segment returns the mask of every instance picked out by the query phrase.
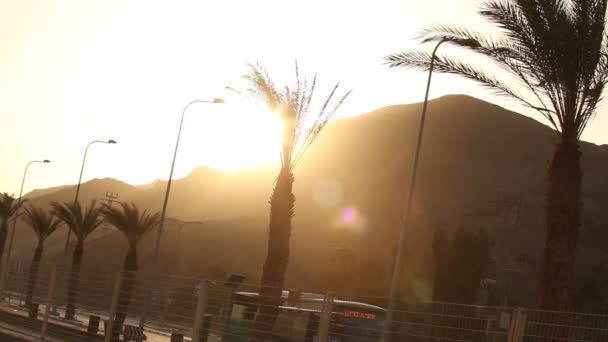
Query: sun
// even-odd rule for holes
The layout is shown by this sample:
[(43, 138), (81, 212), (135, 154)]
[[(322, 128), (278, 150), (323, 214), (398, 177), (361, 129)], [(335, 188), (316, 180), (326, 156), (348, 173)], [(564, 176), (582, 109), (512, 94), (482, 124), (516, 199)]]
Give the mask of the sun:
[(275, 113), (252, 106), (240, 106), (225, 104), (203, 114), (196, 113), (189, 118), (184, 134), (188, 137), (184, 143), (187, 147), (183, 157), (185, 165), (191, 169), (201, 165), (220, 170), (233, 172), (248, 168), (255, 168), (272, 166), (280, 162), (279, 155), (283, 124)]

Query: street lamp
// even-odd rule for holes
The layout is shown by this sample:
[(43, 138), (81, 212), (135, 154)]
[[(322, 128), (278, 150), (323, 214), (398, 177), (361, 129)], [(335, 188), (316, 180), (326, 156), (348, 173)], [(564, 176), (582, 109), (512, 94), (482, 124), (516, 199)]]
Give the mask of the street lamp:
[(177, 155), (184, 118), (188, 108), (192, 105), (196, 103), (217, 104), (223, 104), (224, 100), (220, 98), (216, 98), (212, 100), (196, 100), (192, 101), (185, 106), (183, 110), (180, 123), (171, 166), (170, 173), (167, 185), (160, 219), (159, 228), (155, 243), (155, 266), (158, 267), (159, 265), (159, 254), (160, 242), (163, 231), (166, 212), (172, 181), (173, 174)]
[(420, 121), (415, 153), (410, 178), (409, 186), (407, 190), (407, 197), (398, 243), (397, 251), (391, 280), (389, 296), (389, 303), (384, 328), (384, 335), (386, 340), (390, 331), (390, 327), (393, 323), (394, 318), (395, 300), (399, 277), (403, 266), (403, 258), (405, 237), (410, 218), (411, 207), (416, 180), (418, 165), (424, 130), (427, 107), (433, 69), (435, 64), (436, 54), (437, 50), (443, 43), (452, 41), (456, 42), (460, 45), (472, 47), (476, 47), (480, 45), (476, 40), (470, 39), (457, 39), (445, 37), (438, 42), (434, 48), (431, 57), (424, 101)]
[[(111, 139), (106, 141), (100, 140), (96, 140), (91, 142), (86, 146), (83, 159), (81, 168), (78, 182), (76, 192), (74, 199), (74, 204), (78, 202), (78, 200), (81, 184), (84, 168), (89, 147), (95, 143), (114, 144), (118, 143), (114, 140)], [(66, 241), (64, 251), (64, 259), (67, 259), (67, 255), (71, 233), (71, 229), (68, 229)]]
[[(174, 169), (183, 125), (185, 115), (189, 107), (195, 103), (216, 104), (223, 104), (224, 100), (220, 98), (216, 98), (212, 100), (196, 100), (192, 101), (185, 106), (182, 112), (181, 118), (176, 141), (169, 177), (167, 185), (159, 224), (159, 228), (155, 243), (154, 256), (154, 268), (159, 268), (160, 264), (159, 256), (160, 242), (163, 231), (166, 212), (169, 197)], [(140, 319), (139, 326), (143, 330), (148, 310), (148, 298), (146, 298), (146, 304), (144, 308), (144, 311)], [(148, 291), (147, 297), (150, 295)]]
[(17, 205), (17, 210), (16, 210), (13, 222), (13, 227), (11, 233), (11, 238), (10, 236), (6, 260), (6, 264), (8, 265), (10, 258), (11, 253), (13, 244), (19, 210), (21, 206), (22, 202), (22, 194), (27, 173), (29, 166), (34, 163), (50, 163), (51, 160), (45, 159), (43, 160), (37, 160), (31, 161), (26, 165), (23, 176), (19, 195)]

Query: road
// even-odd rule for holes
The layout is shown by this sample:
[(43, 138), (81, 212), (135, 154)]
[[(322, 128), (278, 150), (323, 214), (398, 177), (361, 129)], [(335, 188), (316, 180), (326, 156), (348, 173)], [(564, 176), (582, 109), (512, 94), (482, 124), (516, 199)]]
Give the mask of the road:
[[(41, 341), (37, 337), (40, 330), (40, 320), (43, 315), (39, 315), (39, 320), (32, 320), (28, 318), (25, 309), (21, 306), (9, 304), (4, 302), (0, 304), (0, 333), (9, 334), (13, 338), (23, 336), (23, 338), (14, 341)], [(72, 321), (68, 321), (58, 316), (49, 316), (49, 335), (52, 338), (45, 340), (49, 342), (60, 341), (80, 341), (84, 338), (87, 340), (103, 340), (103, 320), (100, 324), (100, 331), (96, 337), (89, 336), (85, 336), (88, 322), (90, 315), (98, 315), (105, 319), (104, 314), (80, 310), (76, 316), (76, 320)], [(152, 325), (146, 325), (145, 333), (149, 342), (169, 342), (173, 328)], [(128, 318), (125, 323), (137, 326), (138, 320), (134, 318)], [(208, 341), (213, 342), (220, 341), (216, 337), (210, 336)], [(40, 312), (44, 312), (46, 306), (42, 305), (39, 307)], [(188, 330), (187, 326), (178, 330), (179, 331)], [(0, 334), (0, 341), (5, 341), (5, 339)], [(27, 336), (36, 337), (32, 339), (27, 339)], [(190, 339), (186, 337), (183, 341), (189, 341)], [(63, 309), (58, 311), (63, 315)], [(13, 341), (7, 338), (6, 341)]]

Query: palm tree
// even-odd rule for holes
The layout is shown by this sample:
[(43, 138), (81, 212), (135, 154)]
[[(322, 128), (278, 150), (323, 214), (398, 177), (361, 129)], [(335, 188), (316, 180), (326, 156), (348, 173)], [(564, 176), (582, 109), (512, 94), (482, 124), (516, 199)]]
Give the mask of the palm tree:
[(33, 293), (36, 283), (40, 261), (42, 256), (44, 243), (47, 238), (55, 231), (60, 221), (46, 211), (42, 209), (31, 206), (25, 209), (24, 221), (32, 228), (37, 237), (38, 241), (32, 261), (28, 282), (25, 302), (27, 306), (31, 306)]
[(7, 193), (3, 193), (0, 197), (0, 260), (2, 260), (3, 255), (6, 241), (8, 233), (8, 223), (11, 217), (12, 217), (17, 213), (18, 207), (18, 201), (12, 196)]
[(328, 121), (350, 93), (350, 90), (336, 100), (339, 83), (335, 84), (328, 96), (320, 104), (320, 108), (313, 112), (310, 108), (316, 86), (317, 75), (310, 81), (300, 74), (297, 63), (295, 64), (295, 84), (277, 86), (271, 79), (263, 66), (259, 64), (249, 65), (249, 73), (244, 76), (249, 86), (247, 92), (254, 100), (259, 101), (270, 110), (278, 115), (284, 125), (281, 142), (280, 155), (281, 167), (270, 200), (270, 216), (268, 249), (262, 275), (258, 313), (256, 316), (254, 340), (267, 340), (278, 315), (278, 308), (283, 287), (285, 274), (288, 264), (290, 234), (292, 229), (291, 220), (294, 214), (295, 197), (292, 190), (294, 181), (293, 170), (307, 149), (313, 142)]
[(137, 244), (145, 234), (151, 231), (155, 226), (159, 224), (160, 213), (151, 214), (146, 211), (141, 212), (135, 204), (121, 203), (119, 208), (105, 205), (101, 208), (101, 212), (106, 222), (112, 225), (125, 235), (127, 239), (129, 247), (123, 266), (123, 275), (120, 290), (117, 312), (114, 321), (113, 340), (118, 340), (118, 334), (126, 317), (131, 296), (136, 280), (136, 273), (138, 269), (137, 254)]
[[(575, 273), (575, 259), (582, 206), (580, 199), (582, 177), (580, 163), (581, 155), (579, 140), (590, 119), (594, 116), (608, 78), (608, 43), (605, 32), (606, 0), (489, 0), (478, 13), (498, 29), (495, 35), (490, 36), (462, 28), (441, 26), (430, 28), (423, 36), (422, 42), (446, 42), (466, 52), (450, 57), (437, 57), (435, 61), (436, 70), (466, 77), (500, 93), (514, 98), (536, 111), (549, 122), (558, 134), (557, 145), (548, 172), (548, 186), (546, 192), (546, 225), (547, 229), (542, 276), (542, 306), (548, 309), (570, 308), (574, 303)], [(389, 67), (411, 67), (429, 69), (432, 56), (427, 52), (413, 51), (386, 56)], [(490, 63), (468, 63), (464, 57), (469, 53), (486, 59)], [(518, 86), (513, 86), (510, 80), (518, 81)], [(472, 39), (479, 44), (471, 44)], [(488, 66), (482, 70), (480, 65)]]
[(84, 249), (84, 242), (88, 235), (103, 223), (100, 214), (100, 209), (95, 207), (96, 203), (94, 199), (83, 211), (79, 202), (61, 204), (63, 203), (54, 202), (51, 204), (52, 208), (52, 213), (60, 220), (73, 232), (77, 239), (77, 243), (72, 258), (72, 264), (68, 289), (68, 298), (65, 316), (66, 319), (74, 319), (75, 311), (75, 301), (78, 291), (80, 272)]

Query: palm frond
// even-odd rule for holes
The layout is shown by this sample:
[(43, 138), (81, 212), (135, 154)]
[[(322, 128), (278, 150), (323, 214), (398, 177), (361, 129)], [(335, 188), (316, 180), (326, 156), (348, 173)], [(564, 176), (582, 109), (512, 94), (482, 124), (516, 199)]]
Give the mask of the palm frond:
[(42, 242), (46, 240), (56, 229), (60, 222), (60, 221), (48, 212), (40, 208), (29, 206), (24, 209), (25, 212), (24, 221), (30, 226), (37, 236), (39, 241)]
[[(465, 62), (446, 57), (435, 56), (434, 65), (434, 70), (440, 72), (460, 75), (478, 82), (487, 87), (500, 93), (518, 98), (521, 98), (513, 89), (487, 73)], [(425, 71), (429, 71), (431, 64), (431, 54), (427, 52), (422, 52), (415, 51), (395, 54), (385, 57), (386, 63), (389, 67), (407, 67), (423, 69)]]
[(51, 204), (52, 214), (65, 224), (69, 229), (73, 231), (77, 238), (80, 239), (81, 237), (79, 227), (79, 222), (81, 221), (78, 217), (80, 214), (80, 206), (78, 203), (74, 204), (65, 203), (53, 202)]
[(349, 95), (350, 91), (341, 96), (339, 100), (334, 101), (340, 86), (336, 84), (317, 111), (312, 110), (311, 106), (316, 93), (317, 83), (317, 74), (310, 79), (303, 75), (296, 60), (294, 67), (295, 78), (293, 82), (278, 86), (272, 82), (265, 68), (259, 63), (249, 65), (249, 73), (243, 77), (249, 82), (248, 94), (262, 103), (272, 111), (276, 113), (284, 124), (282, 135), (282, 144), (279, 155), (282, 167), (293, 169), (301, 157), (319, 134), (322, 129)]
[(11, 195), (7, 193), (2, 193), (0, 196), (0, 219), (4, 221), (8, 220), (17, 212), (18, 208), (18, 202), (16, 198)]
[(104, 220), (122, 232), (131, 244), (136, 244), (145, 234), (149, 232), (160, 223), (160, 213), (149, 214), (146, 210), (140, 212), (139, 208), (133, 203), (120, 203), (120, 207), (114, 207), (107, 204), (102, 207), (101, 210)]
[[(478, 14), (500, 29), (500, 34), (491, 38), (483, 34), (463, 28), (444, 26), (436, 26), (426, 30), (420, 38), (423, 43), (443, 41), (459, 49), (464, 49), (490, 59), (496, 67), (503, 69), (519, 80), (529, 93), (516, 93), (510, 83), (481, 70), (465, 60), (437, 56), (435, 63), (437, 72), (457, 74), (476, 81), (489, 88), (519, 100), (526, 106), (535, 109), (551, 123), (555, 129), (569, 136), (580, 137), (600, 102), (608, 77), (608, 40), (605, 32), (607, 0), (488, 0)], [(431, 54), (414, 51), (387, 56), (385, 60), (388, 67), (410, 67), (429, 70)], [(469, 44), (474, 40), (479, 44)]]
[(79, 202), (71, 203), (63, 203), (55, 202), (51, 203), (52, 211), (53, 214), (68, 226), (79, 240), (84, 241), (88, 235), (103, 223), (100, 214), (100, 209), (96, 205), (96, 201), (92, 200), (88, 207), (82, 208)]
[[(444, 25), (436, 25), (422, 31), (423, 32), (416, 38), (423, 44), (444, 41), (450, 44), (457, 45), (464, 48), (468, 48), (475, 51), (485, 51), (486, 47), (499, 47), (509, 43), (500, 37), (490, 36), (461, 27), (452, 27)], [(476, 44), (471, 44), (472, 41)]]
[(250, 87), (247, 91), (256, 98), (263, 100), (271, 111), (276, 111), (282, 101), (280, 93), (276, 88), (273, 81), (270, 78), (265, 68), (259, 62), (254, 64), (248, 64), (249, 72), (242, 76), (248, 81), (249, 81)]
[(100, 207), (96, 206), (96, 201), (92, 200), (89, 205), (85, 210), (83, 216), (83, 234), (85, 238), (89, 235), (96, 229), (103, 224), (103, 220), (101, 216), (101, 211)]
[[(335, 113), (347, 98), (352, 92), (352, 90), (349, 90), (343, 94), (340, 99), (336, 101), (331, 109), (327, 110), (326, 105), (320, 113), (319, 119), (316, 125), (309, 129), (304, 139), (302, 139), (302, 146), (298, 152), (297, 156), (294, 159), (293, 164), (294, 168), (297, 165), (304, 154), (321, 132), (325, 126), (334, 115)], [(336, 84), (334, 91), (338, 89), (339, 84)], [(332, 97), (334, 92), (332, 92)]]

